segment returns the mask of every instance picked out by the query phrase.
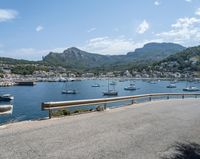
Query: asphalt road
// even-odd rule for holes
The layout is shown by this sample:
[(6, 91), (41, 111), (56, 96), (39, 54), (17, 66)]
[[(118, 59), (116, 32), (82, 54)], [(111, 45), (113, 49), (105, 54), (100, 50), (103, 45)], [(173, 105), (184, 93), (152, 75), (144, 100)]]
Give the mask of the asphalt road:
[(178, 100), (156, 101), (119, 108), (105, 111), (60, 118), (48, 120), (28, 122), (23, 122), (1, 126), (0, 129), (0, 159), (7, 159), (59, 159), (159, 159), (174, 152), (172, 145), (177, 142), (194, 142), (200, 144), (200, 99), (183, 99)]

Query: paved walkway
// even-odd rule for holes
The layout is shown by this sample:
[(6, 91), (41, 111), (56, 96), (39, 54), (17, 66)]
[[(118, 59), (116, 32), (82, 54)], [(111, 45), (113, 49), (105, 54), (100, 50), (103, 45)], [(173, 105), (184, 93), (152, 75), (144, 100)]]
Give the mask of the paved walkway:
[(158, 159), (167, 154), (171, 153), (170, 147), (176, 142), (184, 142), (188, 141), (193, 142), (200, 143), (200, 99), (182, 99), (178, 100), (156, 101), (119, 108), (102, 112), (98, 112), (54, 119), (41, 121), (28, 122), (24, 122), (7, 125), (0, 127), (0, 158), (3, 159), (55, 159), (55, 158), (62, 159)]

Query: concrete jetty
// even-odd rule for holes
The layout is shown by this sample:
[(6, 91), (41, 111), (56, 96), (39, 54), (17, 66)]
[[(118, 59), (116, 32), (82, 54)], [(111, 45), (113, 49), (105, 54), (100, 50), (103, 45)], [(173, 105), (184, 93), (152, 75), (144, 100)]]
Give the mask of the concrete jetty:
[(137, 104), (105, 111), (53, 119), (40, 121), (22, 122), (0, 126), (0, 158), (7, 159), (27, 159), (31, 158), (44, 159), (64, 159), (122, 159), (159, 159), (167, 155), (175, 153), (171, 146), (177, 142), (194, 142), (200, 145), (200, 98), (195, 99), (176, 99), (157, 101), (153, 101), (145, 103)]

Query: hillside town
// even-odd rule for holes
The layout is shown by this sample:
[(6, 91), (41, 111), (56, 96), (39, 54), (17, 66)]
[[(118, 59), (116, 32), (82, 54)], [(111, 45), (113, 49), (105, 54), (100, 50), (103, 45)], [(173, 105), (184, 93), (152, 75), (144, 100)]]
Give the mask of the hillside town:
[[(100, 72), (96, 73), (92, 72), (86, 72), (80, 73), (76, 71), (68, 71), (66, 68), (62, 67), (53, 67), (51, 66), (47, 67), (46, 65), (46, 71), (44, 70), (37, 70), (32, 72), (34, 73), (30, 74), (17, 74), (12, 72), (12, 64), (11, 66), (7, 64), (2, 64), (0, 68), (0, 86), (10, 86), (15, 85), (16, 80), (17, 81), (29, 81), (50, 82), (64, 82), (69, 80), (76, 79), (81, 80), (79, 79), (98, 78), (102, 79), (105, 78), (135, 78), (139, 79), (152, 78), (182, 79), (187, 79), (196, 78), (199, 76), (195, 76), (192, 72), (183, 72), (185, 73), (177, 72), (171, 72), (166, 70), (164, 71), (160, 71), (148, 69), (143, 69), (142, 71), (138, 71), (137, 68), (131, 69), (133, 70), (118, 71)], [(163, 70), (161, 65), (160, 70)]]

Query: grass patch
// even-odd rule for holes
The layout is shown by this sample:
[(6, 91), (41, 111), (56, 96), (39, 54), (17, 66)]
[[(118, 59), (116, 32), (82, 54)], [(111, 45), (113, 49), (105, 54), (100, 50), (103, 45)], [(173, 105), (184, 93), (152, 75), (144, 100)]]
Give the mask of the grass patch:
[(95, 111), (92, 109), (79, 109), (72, 111), (65, 109), (61, 110), (56, 110), (52, 112), (52, 117), (66, 116), (70, 116), (71, 115), (85, 113)]

